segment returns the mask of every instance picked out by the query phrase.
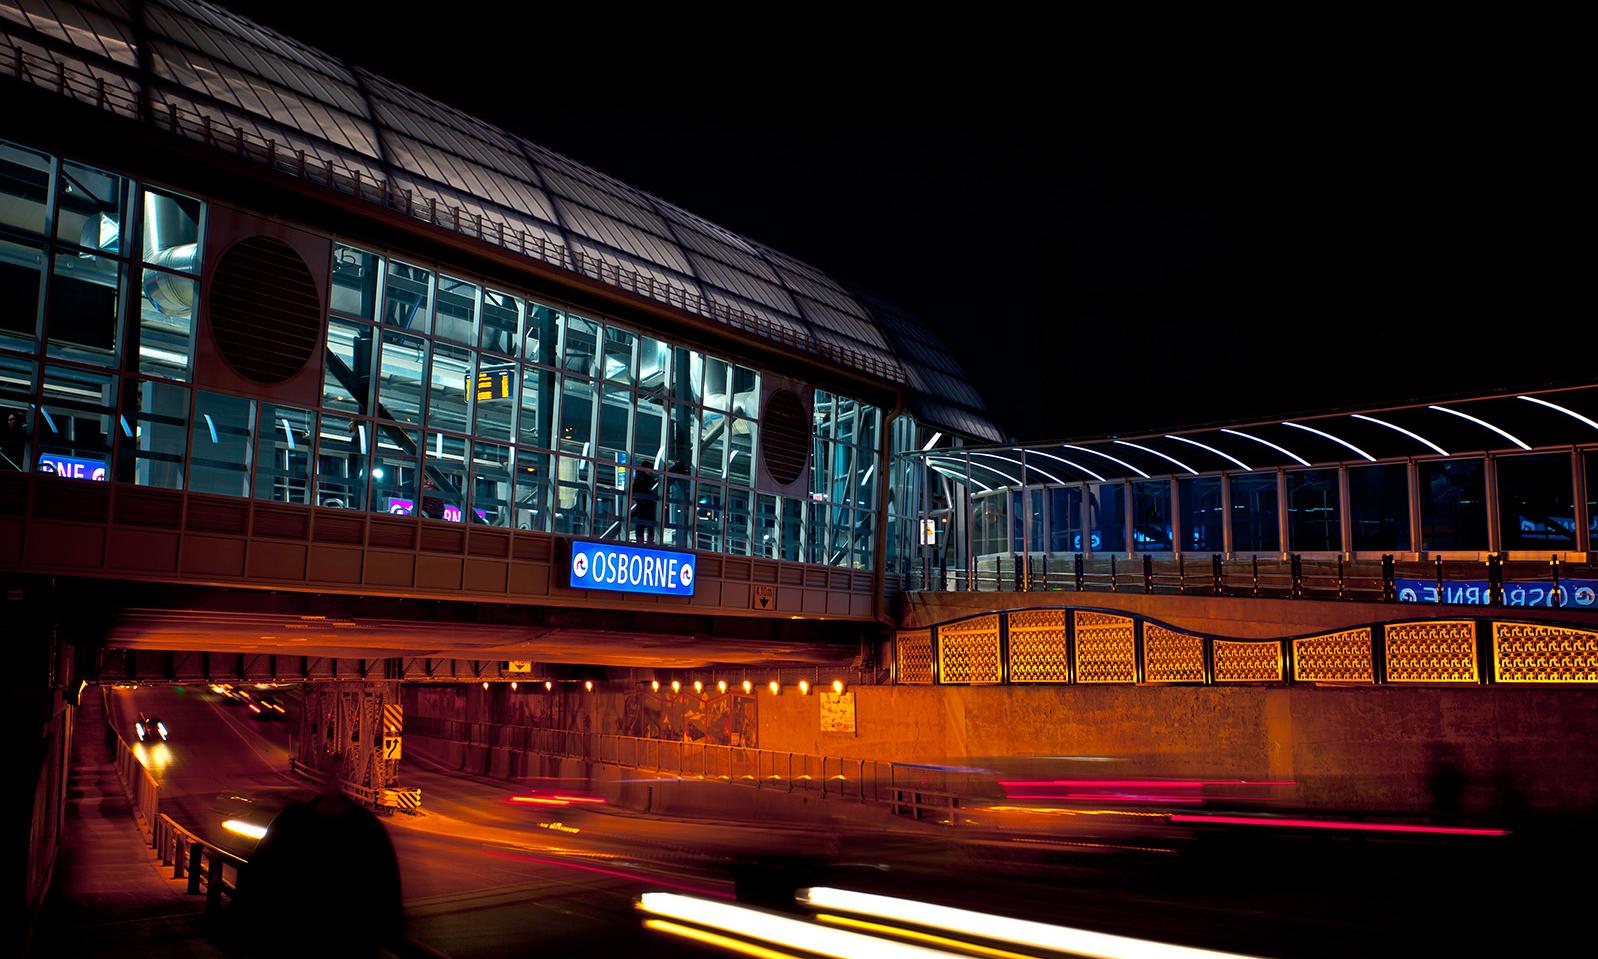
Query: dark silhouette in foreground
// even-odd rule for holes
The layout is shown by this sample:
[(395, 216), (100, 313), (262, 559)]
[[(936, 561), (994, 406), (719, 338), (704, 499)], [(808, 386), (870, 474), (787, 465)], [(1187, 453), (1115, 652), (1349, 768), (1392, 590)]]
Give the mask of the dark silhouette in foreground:
[(394, 849), (384, 826), (374, 814), (331, 786), (312, 799), (291, 804), (275, 818), (240, 875), (236, 900), (238, 931), (247, 948), (262, 955), (291, 952), (298, 956), (369, 956), (400, 937), (404, 921), (398, 865)]

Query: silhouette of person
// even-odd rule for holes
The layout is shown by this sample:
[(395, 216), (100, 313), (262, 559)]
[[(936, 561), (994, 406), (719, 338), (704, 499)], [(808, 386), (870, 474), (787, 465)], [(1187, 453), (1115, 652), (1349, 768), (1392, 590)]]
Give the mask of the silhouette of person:
[(632, 510), (635, 539), (640, 542), (653, 543), (655, 539), (655, 530), (657, 515), (658, 491), (658, 479), (654, 474), (635, 469), (632, 482)]
[[(376, 956), (383, 945), (399, 938), (404, 922), (399, 871), (394, 849), (384, 826), (372, 812), (354, 802), (333, 784), (313, 798), (291, 803), (272, 822), (239, 876), (235, 903), (241, 933), (248, 945), (263, 955), (291, 952), (301, 956)], [(342, 756), (335, 754), (331, 768), (342, 769)]]

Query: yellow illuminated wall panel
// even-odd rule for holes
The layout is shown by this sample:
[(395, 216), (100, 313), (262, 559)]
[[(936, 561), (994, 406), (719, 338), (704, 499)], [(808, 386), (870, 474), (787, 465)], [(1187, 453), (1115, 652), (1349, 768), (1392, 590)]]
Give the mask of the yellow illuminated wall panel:
[(933, 669), (932, 632), (928, 629), (897, 632), (895, 644), (897, 663), (897, 682), (901, 684), (931, 684), (934, 680)]
[(944, 683), (957, 684), (980, 684), (999, 683), (1002, 679), (1000, 649), (1000, 626), (999, 617), (996, 613), (938, 627), (938, 640), (939, 680)]
[(1150, 683), (1202, 683), (1204, 679), (1203, 641), (1201, 637), (1177, 632), (1158, 625), (1145, 622), (1143, 638), (1144, 680)]
[(1257, 642), (1214, 640), (1214, 678), (1216, 682), (1262, 682), (1280, 681), (1284, 678), (1280, 644), (1273, 641)]
[(1136, 679), (1135, 664), (1134, 621), (1128, 617), (1085, 611), (1075, 611), (1075, 654), (1076, 682), (1081, 683), (1133, 683)]
[(1385, 627), (1385, 672), (1387, 683), (1476, 683), (1479, 679), (1475, 623), (1470, 620), (1390, 624)]
[(1366, 627), (1318, 636), (1292, 640), (1294, 680), (1302, 682), (1370, 683), (1375, 680), (1372, 649), (1372, 630)]
[(1069, 667), (1065, 610), (1021, 610), (1008, 614), (1008, 631), (1009, 680), (1015, 683), (1064, 683), (1069, 681)]
[(1598, 682), (1598, 632), (1537, 624), (1493, 622), (1494, 680), (1504, 683), (1553, 683), (1582, 684)]

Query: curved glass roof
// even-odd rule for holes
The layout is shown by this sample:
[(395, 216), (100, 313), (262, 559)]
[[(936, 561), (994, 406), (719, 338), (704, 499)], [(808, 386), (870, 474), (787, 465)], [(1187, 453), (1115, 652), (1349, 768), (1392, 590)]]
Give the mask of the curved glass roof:
[(270, 164), (278, 170), (313, 180), (671, 305), (906, 387), (912, 412), (926, 423), (986, 440), (1001, 438), (954, 357), (917, 319), (860, 295), (816, 269), (486, 122), (208, 3), (181, 0), (0, 0), (0, 69), (59, 92)]

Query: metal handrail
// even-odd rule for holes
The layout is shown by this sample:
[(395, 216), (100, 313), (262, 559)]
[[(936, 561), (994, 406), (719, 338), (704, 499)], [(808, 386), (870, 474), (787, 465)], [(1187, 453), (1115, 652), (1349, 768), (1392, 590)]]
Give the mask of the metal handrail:
[[(162, 864), (172, 866), (172, 879), (188, 878), (186, 893), (199, 894), (204, 885), (207, 912), (214, 912), (221, 907), (223, 895), (231, 898), (236, 892), (239, 875), (247, 860), (206, 841), (165, 814), (156, 817), (152, 845), (161, 858)], [(228, 877), (228, 870), (232, 871), (231, 882)]]
[[(143, 98), (108, 85), (101, 77), (69, 66), (43, 52), (22, 49), (7, 39), (0, 46), (0, 71), (32, 85), (112, 113), (264, 165), (270, 169), (406, 215), (433, 226), (488, 243), (561, 269), (704, 317), (786, 347), (795, 348), (901, 385), (908, 381), (904, 369), (879, 357), (827, 342), (740, 307), (718, 302), (629, 266), (613, 263), (535, 233), (530, 233), (430, 197), (420, 202), (412, 188), (395, 190), (388, 179), (327, 158), (317, 157), (170, 102), (146, 112)], [(440, 183), (441, 190), (459, 189)]]

